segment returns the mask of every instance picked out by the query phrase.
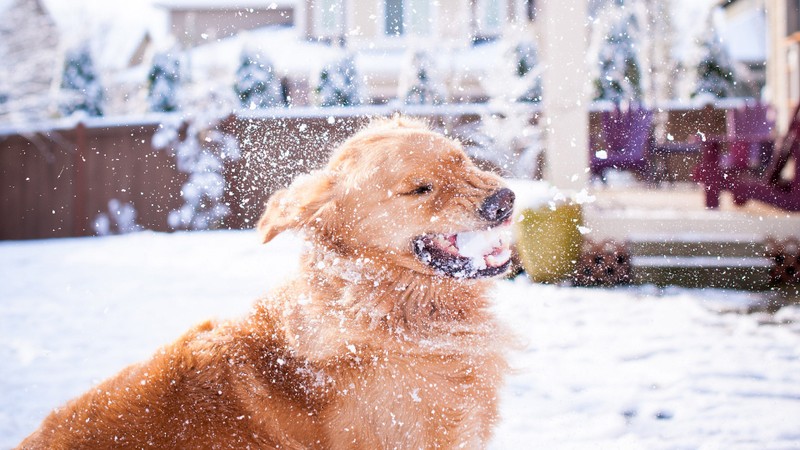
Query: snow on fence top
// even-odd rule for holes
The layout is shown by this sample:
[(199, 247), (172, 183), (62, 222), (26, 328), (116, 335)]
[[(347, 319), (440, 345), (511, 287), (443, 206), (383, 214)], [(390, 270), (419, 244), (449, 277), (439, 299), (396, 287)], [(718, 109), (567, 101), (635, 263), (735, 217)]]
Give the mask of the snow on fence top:
[[(481, 115), (494, 113), (492, 106), (486, 103), (465, 103), (434, 105), (405, 105), (399, 102), (380, 105), (362, 105), (347, 107), (327, 107), (307, 106), (286, 108), (280, 107), (250, 110), (246, 109), (219, 112), (220, 117), (230, 114), (243, 119), (249, 118), (300, 119), (304, 118), (345, 117), (369, 117), (390, 116), (396, 113), (401, 113), (414, 116), (436, 116)], [(61, 131), (75, 128), (80, 122), (89, 128), (98, 128), (118, 126), (134, 126), (158, 124), (166, 120), (173, 120), (177, 116), (191, 117), (195, 114), (184, 111), (170, 113), (157, 113), (151, 112), (138, 115), (91, 117), (79, 115), (56, 119), (22, 123), (10, 123), (0, 124), (0, 136), (37, 133), (52, 131)], [(749, 98), (727, 98), (704, 102), (701, 98), (690, 101), (669, 101), (647, 106), (659, 111), (672, 111), (699, 110), (708, 106), (720, 110), (735, 109), (756, 101)], [(594, 102), (589, 105), (589, 112), (606, 111), (613, 109), (615, 105), (611, 102)], [(545, 113), (540, 104), (526, 104), (531, 113)]]

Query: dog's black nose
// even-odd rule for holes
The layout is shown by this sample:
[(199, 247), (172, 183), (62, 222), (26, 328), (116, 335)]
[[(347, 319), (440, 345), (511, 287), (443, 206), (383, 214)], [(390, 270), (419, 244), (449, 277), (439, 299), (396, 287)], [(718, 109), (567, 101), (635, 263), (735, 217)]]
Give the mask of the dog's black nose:
[(512, 213), (515, 197), (514, 192), (507, 188), (502, 188), (485, 199), (478, 212), (482, 218), (492, 223), (501, 223), (510, 217)]

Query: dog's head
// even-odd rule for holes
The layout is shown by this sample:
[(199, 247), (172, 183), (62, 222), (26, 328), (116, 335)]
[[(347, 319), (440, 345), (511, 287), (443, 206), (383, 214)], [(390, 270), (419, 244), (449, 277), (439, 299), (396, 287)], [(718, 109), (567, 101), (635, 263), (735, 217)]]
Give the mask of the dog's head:
[(326, 168), (297, 178), (288, 189), (276, 192), (270, 199), (258, 226), (265, 243), (286, 229), (301, 229), (313, 240), (344, 255), (378, 260), (423, 273), (444, 275), (459, 278), (479, 278), (504, 273), (510, 265), (509, 232), (514, 195), (497, 176), (480, 170), (470, 161), (457, 142), (429, 130), (423, 123), (402, 118), (375, 122), (349, 139), (334, 152)]

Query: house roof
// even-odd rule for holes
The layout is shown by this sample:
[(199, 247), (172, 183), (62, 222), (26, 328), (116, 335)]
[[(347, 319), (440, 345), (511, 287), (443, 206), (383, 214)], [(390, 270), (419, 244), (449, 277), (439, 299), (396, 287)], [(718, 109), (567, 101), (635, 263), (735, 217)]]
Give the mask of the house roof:
[(241, 51), (245, 48), (264, 53), (273, 64), (279, 73), (305, 76), (318, 70), (325, 64), (339, 57), (342, 52), (339, 48), (303, 40), (298, 29), (291, 27), (279, 27), (271, 26), (245, 32), (191, 49), (190, 55), (194, 77), (205, 78), (207, 73), (226, 73), (233, 76), (240, 62)]
[(734, 59), (740, 61), (752, 63), (765, 62), (767, 57), (767, 19), (763, 9), (751, 9), (734, 17), (728, 18), (726, 25), (722, 31), (723, 42)]
[(148, 38), (157, 43), (168, 39), (167, 15), (165, 11), (153, 7), (150, 0), (128, 0), (123, 11), (118, 3), (101, 0), (85, 0), (66, 2), (62, 0), (40, 0), (44, 5), (54, 20), (61, 33), (63, 47), (68, 48), (84, 40), (90, 41), (96, 65), (103, 70), (116, 70), (126, 68), (132, 57), (143, 41)]
[(13, 0), (0, 0), (0, 13), (2, 13), (10, 7), (13, 2)]
[(232, 9), (236, 10), (245, 9), (263, 9), (294, 8), (297, 2), (293, 0), (197, 0), (159, 0), (154, 5), (170, 10), (196, 10), (200, 9), (207, 10), (228, 10)]

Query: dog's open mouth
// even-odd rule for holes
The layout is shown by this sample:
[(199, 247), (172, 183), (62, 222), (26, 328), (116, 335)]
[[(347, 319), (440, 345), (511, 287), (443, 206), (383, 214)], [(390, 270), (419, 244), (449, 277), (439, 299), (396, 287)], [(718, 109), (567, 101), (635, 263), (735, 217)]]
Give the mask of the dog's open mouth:
[(486, 230), (465, 232), (453, 234), (426, 234), (414, 239), (414, 251), (419, 260), (444, 274), (457, 278), (478, 278), (494, 276), (505, 272), (510, 267), (511, 251), (509, 247), (511, 239), (511, 226), (505, 225)]

